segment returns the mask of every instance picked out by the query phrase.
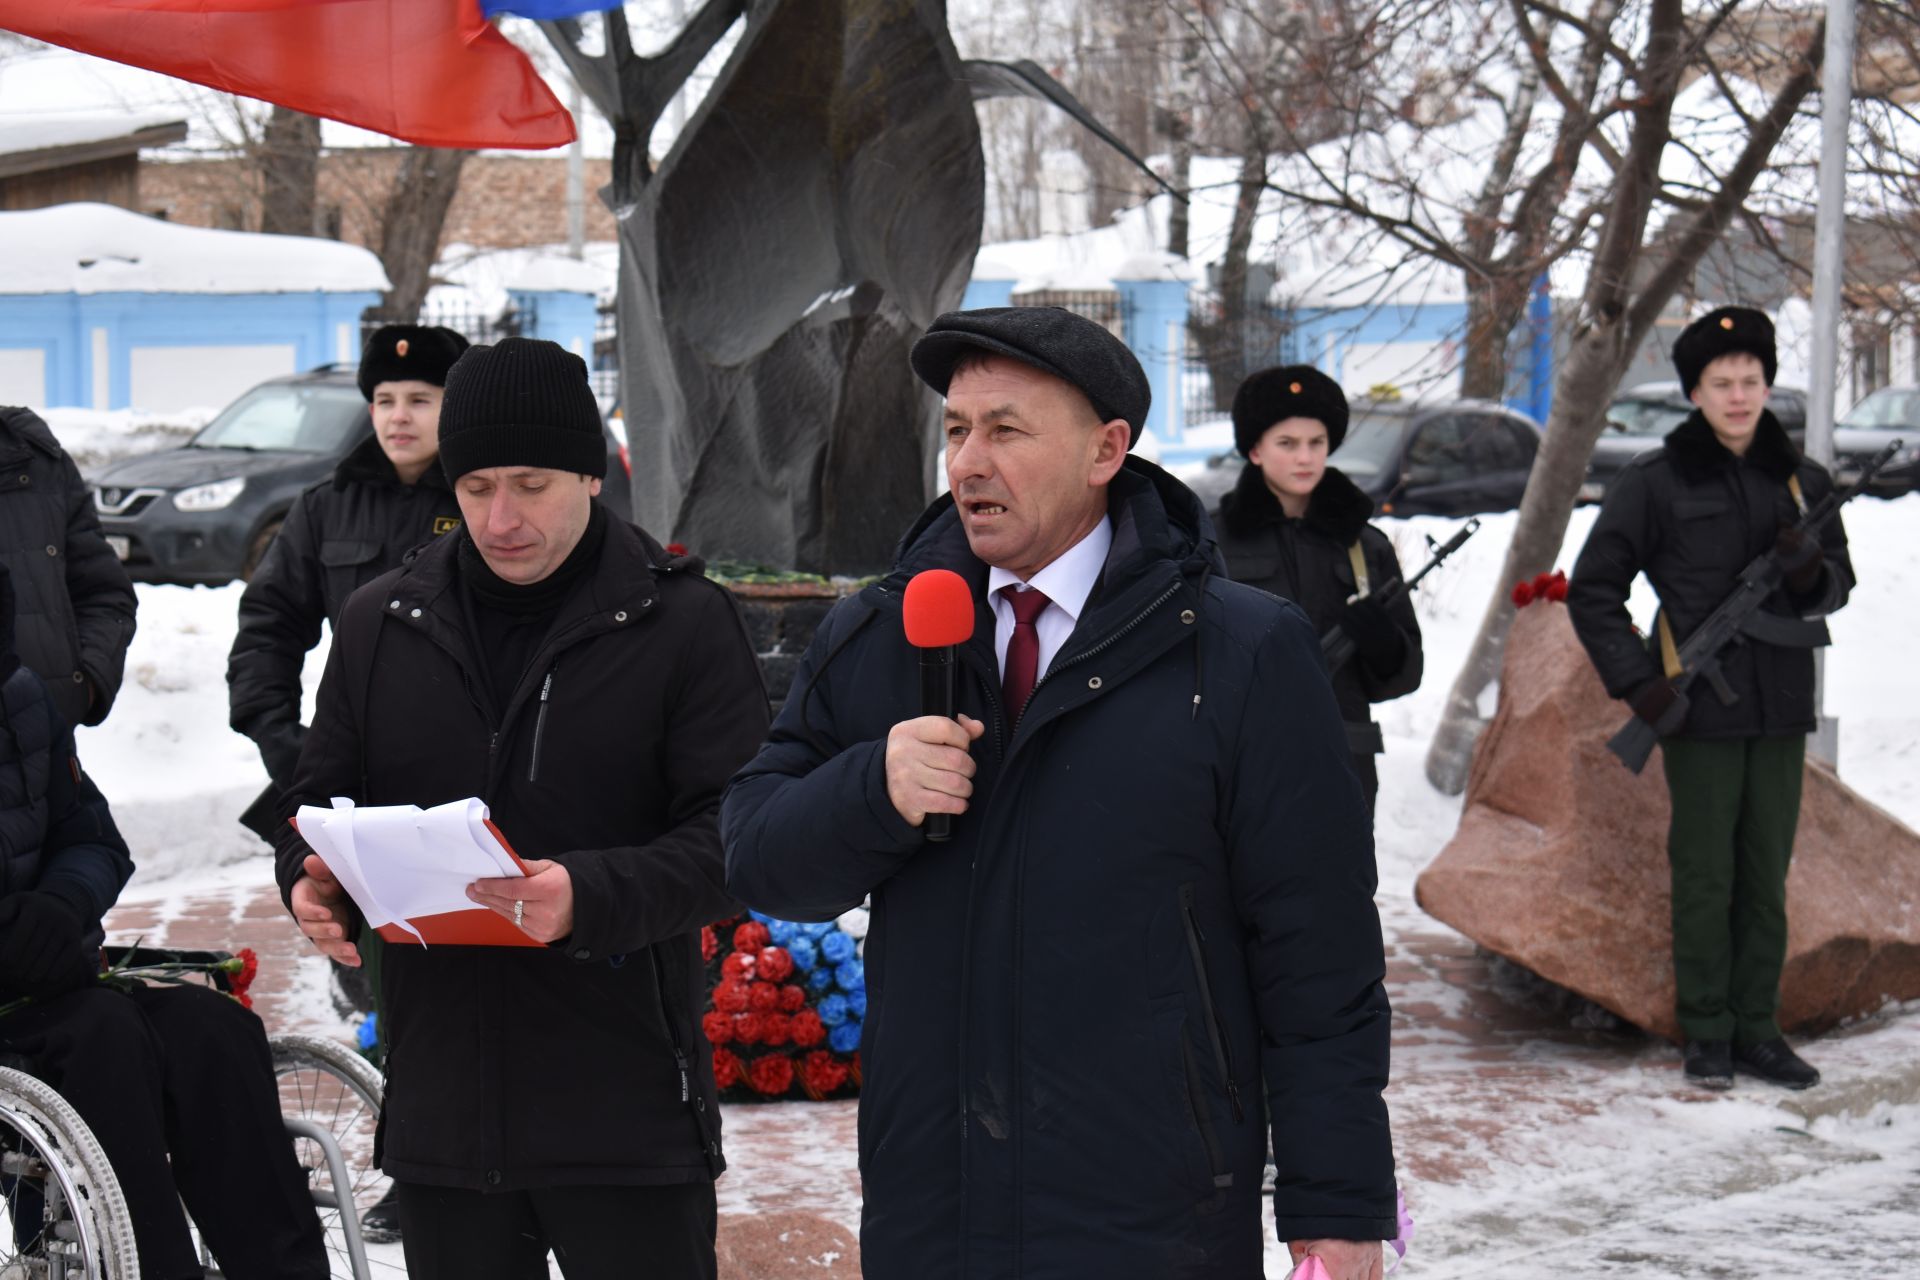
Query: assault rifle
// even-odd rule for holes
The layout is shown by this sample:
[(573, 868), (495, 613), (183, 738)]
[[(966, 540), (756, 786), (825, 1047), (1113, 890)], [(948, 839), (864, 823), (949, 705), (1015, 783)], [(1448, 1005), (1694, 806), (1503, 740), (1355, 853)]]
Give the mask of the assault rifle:
[[(1676, 650), (1681, 672), (1671, 679), (1677, 698), (1656, 724), (1633, 715), (1606, 745), (1634, 774), (1641, 772), (1658, 740), (1681, 729), (1691, 708), (1686, 692), (1696, 681), (1704, 679), (1722, 704), (1732, 707), (1739, 699), (1727, 682), (1720, 666), (1721, 652), (1743, 637), (1791, 639), (1791, 633), (1817, 624), (1761, 613), (1761, 606), (1782, 582), (1784, 574), (1771, 548), (1753, 559), (1741, 572), (1732, 591)], [(1852, 484), (1832, 491), (1803, 514), (1793, 529), (1811, 537), (1838, 514), (1839, 508), (1863, 491), (1874, 476), (1904, 444), (1896, 439), (1869, 461)]]
[[(1409, 579), (1396, 578), (1386, 586), (1368, 593), (1368, 598), (1376, 599), (1382, 606), (1390, 606), (1406, 595), (1430, 573), (1438, 568), (1476, 532), (1479, 526), (1478, 518), (1471, 518), (1444, 543), (1438, 543), (1429, 535), (1426, 540), (1431, 556), (1427, 563)], [(1324, 660), (1330, 675), (1351, 659), (1355, 651), (1355, 644), (1338, 623), (1324, 633), (1321, 639)]]

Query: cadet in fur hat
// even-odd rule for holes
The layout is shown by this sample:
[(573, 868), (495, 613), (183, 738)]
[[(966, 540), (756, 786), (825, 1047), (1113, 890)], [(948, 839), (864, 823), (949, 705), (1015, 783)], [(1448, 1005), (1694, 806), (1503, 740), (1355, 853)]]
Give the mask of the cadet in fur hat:
[[(1654, 725), (1676, 704), (1677, 647), (1733, 590), (1740, 571), (1763, 552), (1775, 555), (1785, 579), (1761, 612), (1765, 630), (1724, 651), (1720, 665), (1735, 699), (1693, 698), (1682, 727), (1660, 744), (1673, 808), (1669, 836), (1676, 1001), (1687, 1078), (1708, 1089), (1730, 1088), (1736, 1069), (1796, 1090), (1817, 1083), (1820, 1075), (1785, 1043), (1777, 1023), (1778, 987), (1786, 949), (1786, 883), (1799, 807), (1806, 736), (1815, 726), (1813, 649), (1829, 641), (1823, 617), (1845, 604), (1854, 581), (1844, 531), (1837, 517), (1812, 538), (1794, 529), (1797, 517), (1834, 487), (1826, 470), (1802, 456), (1766, 405), (1776, 368), (1773, 325), (1764, 314), (1746, 307), (1722, 307), (1689, 324), (1673, 347), (1674, 364), (1695, 410), (1657, 449), (1638, 456), (1612, 487), (1576, 564), (1567, 599), (1573, 624), (1609, 692)], [(1644, 571), (1661, 605), (1649, 642), (1637, 635), (1625, 604), (1633, 582)]]
[(1335, 380), (1308, 365), (1267, 368), (1249, 376), (1236, 392), (1232, 413), (1236, 445), (1247, 461), (1235, 486), (1211, 515), (1230, 576), (1299, 604), (1319, 634), (1340, 625), (1355, 643), (1355, 657), (1332, 673), (1335, 693), (1345, 721), (1353, 765), (1372, 804), (1378, 788), (1374, 755), (1384, 749), (1379, 726), (1371, 721), (1370, 706), (1417, 690), (1424, 670), (1420, 631), (1408, 596), (1383, 607), (1371, 594), (1401, 575), (1391, 541), (1369, 522), (1373, 501), (1328, 459), (1346, 436), (1350, 410)]

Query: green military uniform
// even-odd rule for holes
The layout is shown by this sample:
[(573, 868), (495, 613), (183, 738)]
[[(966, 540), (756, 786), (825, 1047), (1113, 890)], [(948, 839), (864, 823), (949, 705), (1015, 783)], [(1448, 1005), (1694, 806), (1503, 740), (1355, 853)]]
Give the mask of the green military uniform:
[[(1765, 552), (1797, 556), (1793, 572), (1721, 661), (1735, 700), (1726, 705), (1704, 684), (1694, 685), (1685, 724), (1661, 744), (1673, 810), (1668, 845), (1673, 891), (1672, 920), (1678, 1020), (1689, 1041), (1731, 1042), (1734, 1050), (1778, 1041), (1778, 985), (1786, 951), (1786, 880), (1798, 816), (1806, 734), (1816, 726), (1813, 649), (1828, 642), (1822, 617), (1845, 604), (1854, 579), (1840, 520), (1827, 523), (1815, 544), (1780, 532), (1833, 489), (1827, 471), (1802, 456), (1770, 413), (1762, 411), (1744, 455), (1731, 453), (1697, 410), (1656, 449), (1635, 460), (1611, 489), (1577, 562), (1567, 598), (1573, 624), (1611, 695), (1628, 700), (1651, 721), (1669, 696), (1668, 678), (1679, 671), (1671, 651), (1729, 595), (1743, 566)], [(1689, 392), (1711, 360), (1738, 351), (1760, 356), (1769, 385), (1774, 373), (1772, 325), (1758, 312), (1729, 307), (1695, 322), (1676, 346), (1675, 359)], [(1650, 642), (1635, 633), (1625, 605), (1632, 581), (1644, 571), (1661, 601), (1661, 619)]]

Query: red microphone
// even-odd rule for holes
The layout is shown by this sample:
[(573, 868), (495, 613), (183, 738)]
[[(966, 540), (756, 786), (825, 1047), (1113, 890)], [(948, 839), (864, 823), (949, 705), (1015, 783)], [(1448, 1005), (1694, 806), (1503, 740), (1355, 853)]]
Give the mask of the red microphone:
[[(915, 575), (906, 586), (903, 608), (904, 631), (908, 642), (920, 651), (922, 714), (955, 718), (954, 647), (971, 639), (975, 622), (975, 607), (970, 587), (960, 574), (944, 569), (930, 569)], [(926, 840), (942, 843), (951, 837), (951, 814), (928, 814), (924, 826)]]

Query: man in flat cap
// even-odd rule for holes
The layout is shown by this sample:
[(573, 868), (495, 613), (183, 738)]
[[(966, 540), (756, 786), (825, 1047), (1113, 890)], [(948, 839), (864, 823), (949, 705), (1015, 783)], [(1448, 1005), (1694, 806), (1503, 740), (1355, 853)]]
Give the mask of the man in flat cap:
[[(1299, 609), (1225, 578), (1205, 514), (1186, 487), (1129, 452), (1147, 415), (1150, 389), (1134, 356), (1101, 326), (1058, 308), (1009, 308), (943, 314), (913, 348), (914, 371), (945, 400), (947, 493), (907, 533), (894, 572), (838, 606), (820, 628), (766, 746), (729, 786), (722, 812), (730, 888), (746, 903), (781, 918), (824, 921), (872, 896), (860, 1125), (864, 1273), (879, 1280), (972, 1277), (1243, 1277), (1262, 1273), (1261, 1179), (1270, 1121), (1279, 1171), (1273, 1206), (1281, 1240), (1322, 1257), (1337, 1280), (1379, 1276), (1382, 1241), (1396, 1234), (1395, 1185), (1387, 1111), (1388, 1015), (1369, 823), (1314, 632)], [(971, 586), (976, 626), (958, 653), (958, 720), (920, 715), (918, 656), (902, 634), (902, 591), (916, 573), (951, 569)], [(922, 829), (929, 814), (951, 815), (951, 839), (932, 843)]]
[[(385, 945), (380, 977), (389, 1051), (379, 1157), (396, 1188), (408, 1274), (418, 1280), (545, 1280), (550, 1250), (567, 1280), (622, 1280), (640, 1273), (694, 1280), (715, 1275), (716, 1178), (724, 1168), (714, 1077), (697, 1039), (705, 990), (699, 928), (738, 909), (726, 893), (717, 817), (722, 787), (765, 734), (767, 702), (748, 638), (730, 594), (595, 500), (607, 462), (601, 418), (581, 358), (548, 341), (513, 338), (468, 350), (447, 374), (439, 456), (461, 508), (463, 526), (350, 596), (341, 614), (288, 804), (434, 805), (478, 796), (529, 868), (526, 877), (475, 880), (468, 894), (544, 946)], [(277, 880), (300, 927), (325, 955), (356, 964), (358, 919), (331, 869), (289, 828), (278, 841)]]
[[(1729, 1088), (1736, 1069), (1796, 1090), (1816, 1084), (1820, 1075), (1785, 1043), (1776, 1020), (1779, 981), (1787, 947), (1786, 882), (1799, 810), (1806, 735), (1815, 728), (1813, 648), (1829, 643), (1822, 617), (1845, 604), (1854, 581), (1844, 530), (1836, 517), (1813, 539), (1792, 528), (1801, 513), (1832, 491), (1829, 473), (1800, 454), (1766, 405), (1776, 368), (1773, 325), (1763, 313), (1739, 306), (1710, 311), (1683, 330), (1672, 353), (1682, 386), (1697, 408), (1656, 450), (1639, 455), (1610, 489), (1575, 567), (1567, 599), (1573, 624), (1609, 692), (1656, 726), (1676, 707), (1677, 647), (1732, 593), (1741, 570), (1761, 553), (1776, 557), (1785, 579), (1741, 641), (1722, 652), (1720, 664), (1735, 701), (1709, 695), (1692, 698), (1682, 725), (1660, 741), (1672, 812), (1668, 841), (1677, 1017), (1685, 1039), (1684, 1070), (1689, 1080), (1708, 1089)], [(1626, 604), (1633, 580), (1644, 571), (1661, 601), (1650, 638), (1636, 634)]]

